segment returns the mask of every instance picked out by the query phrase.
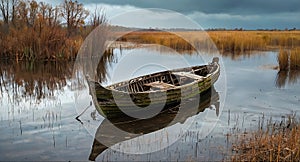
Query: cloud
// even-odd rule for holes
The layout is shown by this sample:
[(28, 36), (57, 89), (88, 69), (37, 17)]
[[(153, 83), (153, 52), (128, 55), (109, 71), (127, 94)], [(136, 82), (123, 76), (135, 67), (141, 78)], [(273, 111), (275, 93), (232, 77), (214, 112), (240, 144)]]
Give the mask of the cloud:
[(126, 12), (122, 14), (112, 18), (111, 23), (115, 25), (127, 26), (128, 27), (150, 28), (175, 28), (196, 29), (200, 29), (200, 27), (196, 23), (186, 16), (179, 13), (168, 10), (158, 9), (137, 9), (130, 12)]
[(194, 20), (198, 23), (205, 29), (210, 28), (227, 28), (231, 29), (235, 28), (256, 29), (270, 29), (277, 28), (281, 29), (290, 28), (295, 28), (293, 27), (299, 28), (300, 26), (300, 19), (296, 16), (294, 15), (300, 15), (300, 12), (296, 13), (288, 13), (262, 14), (244, 15), (220, 14), (208, 14), (201, 12), (194, 12), (194, 13), (187, 15), (189, 17)]
[[(300, 28), (300, 0), (242, 0), (176, 0), (123, 0), (78, 0), (79, 2), (84, 4), (87, 9), (93, 11), (96, 5), (99, 7), (103, 7), (108, 18), (112, 18), (117, 15), (121, 14), (141, 8), (159, 8), (172, 10), (183, 14), (191, 18), (205, 28), (232, 28), (241, 27), (246, 29), (271, 28), (278, 28), (282, 29), (287, 28)], [(56, 5), (63, 1), (58, 0), (37, 0), (42, 1)]]
[[(141, 8), (159, 8), (168, 9), (187, 14), (194, 12), (201, 12), (209, 14), (214, 13), (223, 13), (244, 15), (249, 14), (258, 13), (256, 14), (273, 13), (298, 12), (300, 11), (300, 0), (284, 0), (286, 1), (278, 0), (208, 0), (210, 1), (204, 0), (183, 0), (185, 1), (179, 0), (153, 0), (149, 1), (143, 0), (101, 0), (101, 3), (112, 5), (128, 5)], [(99, 0), (81, 0), (80, 2), (87, 4), (90, 3), (99, 3)]]
[(115, 16), (126, 13), (126, 12), (131, 11), (138, 9), (139, 8), (129, 5), (122, 5), (124, 6), (118, 5), (111, 5), (99, 3), (89, 3), (85, 5), (85, 8), (92, 12), (97, 8), (95, 7), (100, 8), (102, 8), (104, 11), (106, 15), (109, 19), (113, 18)]

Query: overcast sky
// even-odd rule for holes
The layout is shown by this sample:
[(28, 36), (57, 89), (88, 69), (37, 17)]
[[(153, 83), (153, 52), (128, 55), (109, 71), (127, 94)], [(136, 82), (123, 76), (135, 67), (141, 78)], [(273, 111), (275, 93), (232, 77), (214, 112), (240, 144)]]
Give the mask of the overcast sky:
[[(157, 8), (166, 9), (178, 12), (190, 18), (195, 21), (204, 28), (234, 28), (257, 29), (263, 29), (267, 28), (269, 29), (278, 28), (282, 29), (289, 28), (300, 28), (300, 0), (78, 0), (79, 2), (84, 4), (86, 8), (92, 10), (95, 6), (102, 7), (105, 9), (108, 19), (112, 18), (117, 15), (121, 14), (141, 8)], [(55, 0), (43, 0), (49, 3), (56, 4), (60, 3), (63, 1)]]

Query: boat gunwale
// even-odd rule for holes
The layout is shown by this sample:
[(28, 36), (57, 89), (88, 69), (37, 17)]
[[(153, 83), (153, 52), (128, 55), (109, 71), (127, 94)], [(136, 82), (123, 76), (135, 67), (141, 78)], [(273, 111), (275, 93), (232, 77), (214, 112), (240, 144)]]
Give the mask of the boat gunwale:
[[(210, 63), (206, 65), (195, 66), (182, 68), (172, 70), (168, 70), (160, 72), (149, 74), (141, 76), (135, 77), (137, 78), (144, 77), (150, 75), (155, 75), (160, 73), (169, 72), (167, 71), (171, 72), (178, 71), (183, 69), (187, 69), (195, 67), (201, 67), (210, 66), (214, 66), (218, 67), (211, 73), (208, 73), (204, 78), (203, 76), (203, 80), (200, 81), (200, 79), (195, 79), (193, 82), (182, 85), (167, 89), (163, 90), (150, 91), (136, 92), (129, 92), (121, 91), (111, 88), (107, 88), (121, 83), (129, 84), (128, 82), (132, 79), (127, 80), (117, 83), (108, 86), (102, 87), (109, 91), (111, 91), (114, 93), (132, 94), (147, 94), (161, 92), (166, 92), (170, 90), (176, 90), (192, 86), (192, 85), (201, 83), (202, 82), (203, 82), (210, 77), (216, 75), (220, 70), (220, 66), (218, 62), (212, 62)], [(134, 79), (136, 78), (131, 78)]]

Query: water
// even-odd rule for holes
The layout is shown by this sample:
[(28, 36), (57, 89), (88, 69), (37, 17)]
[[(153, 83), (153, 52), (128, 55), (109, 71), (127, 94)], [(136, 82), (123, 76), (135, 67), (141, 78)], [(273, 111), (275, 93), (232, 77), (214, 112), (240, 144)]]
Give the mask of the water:
[[(281, 120), (284, 115), (295, 113), (299, 115), (300, 89), (297, 72), (281, 74), (272, 67), (277, 66), (277, 52), (259, 52), (249, 55), (226, 55), (222, 56), (224, 72), (215, 86), (215, 90), (220, 96), (221, 108), (224, 105), (218, 119), (216, 113), (216, 109), (208, 107), (196, 115), (186, 118), (185, 123), (191, 122), (189, 129), (184, 133), (175, 131), (186, 125), (177, 123), (165, 129), (152, 131), (133, 139), (126, 137), (126, 140), (113, 146), (112, 149), (105, 149), (96, 156), (96, 160), (128, 160), (144, 160), (221, 160), (229, 156), (231, 142), (226, 134), (233, 132), (233, 129), (248, 130), (256, 130), (259, 120), (268, 119), (271, 115), (274, 120)], [(104, 125), (105, 121), (95, 110), (93, 105), (80, 117), (82, 124), (74, 118), (89, 105), (91, 98), (83, 95), (89, 93), (84, 80), (74, 81), (72, 77), (73, 63), (35, 63), (21, 62), (17, 63), (1, 61), (0, 68), (0, 105), (0, 160), (88, 160), (94, 147), (94, 137), (97, 133), (97, 129)], [(102, 83), (106, 85), (143, 74), (162, 70), (207, 63), (210, 54), (205, 55), (189, 54), (174, 55), (174, 51), (158, 48), (148, 47), (135, 49), (115, 49), (110, 63), (104, 61), (106, 65), (102, 73)], [(154, 139), (152, 146), (162, 150), (143, 154), (129, 154), (141, 147), (139, 143)], [(216, 126), (208, 135), (202, 135), (204, 126), (216, 122)], [(180, 135), (180, 138), (168, 147), (160, 146), (164, 142), (166, 135), (171, 140)], [(129, 63), (134, 57), (136, 64)], [(158, 139), (163, 142), (154, 143)], [(149, 62), (153, 64), (146, 64), (145, 60)], [(226, 84), (227, 92), (223, 88)], [(122, 150), (128, 153), (116, 151)], [(223, 82), (226, 78), (227, 83)]]

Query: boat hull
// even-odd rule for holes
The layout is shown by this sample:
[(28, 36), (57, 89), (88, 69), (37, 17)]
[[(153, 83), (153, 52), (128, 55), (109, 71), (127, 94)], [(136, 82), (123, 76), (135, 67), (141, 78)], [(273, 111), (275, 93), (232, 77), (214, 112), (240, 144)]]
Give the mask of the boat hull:
[[(162, 91), (155, 91), (136, 93), (131, 93), (119, 91), (111, 90), (101, 86), (99, 83), (94, 82), (89, 84), (90, 90), (94, 89), (95, 95), (91, 94), (95, 103), (97, 111), (102, 115), (108, 118), (113, 118), (118, 117), (123, 115), (124, 117), (124, 112), (130, 112), (130, 114), (148, 113), (152, 111), (151, 109), (159, 109), (162, 111), (168, 108), (181, 103), (182, 101), (196, 97), (209, 90), (218, 79), (220, 74), (219, 66), (217, 70), (216, 70), (208, 76), (190, 84), (180, 86)], [(148, 105), (152, 105), (150, 110)]]

